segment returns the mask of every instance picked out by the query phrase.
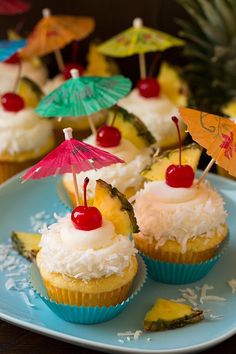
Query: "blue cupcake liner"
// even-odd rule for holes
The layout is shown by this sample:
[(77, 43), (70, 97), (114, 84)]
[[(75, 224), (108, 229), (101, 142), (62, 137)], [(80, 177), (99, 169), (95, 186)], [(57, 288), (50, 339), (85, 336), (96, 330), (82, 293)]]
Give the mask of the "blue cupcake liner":
[(120, 312), (124, 310), (128, 305), (140, 291), (145, 283), (147, 276), (147, 271), (146, 266), (141, 257), (137, 255), (138, 267), (138, 271), (130, 290), (130, 296), (126, 300), (119, 304), (115, 306), (111, 306), (107, 307), (106, 306), (100, 307), (96, 306), (96, 307), (75, 306), (66, 305), (57, 303), (49, 298), (45, 288), (39, 271), (36, 264), (32, 264), (30, 274), (30, 284), (33, 290), (56, 315), (62, 319), (69, 322), (83, 324), (94, 324), (104, 322), (112, 319), (117, 316)]
[(218, 254), (206, 261), (199, 263), (190, 264), (166, 262), (158, 260), (153, 259), (140, 252), (141, 255), (146, 265), (147, 265), (148, 275), (151, 279), (164, 283), (171, 284), (185, 284), (195, 282), (201, 279), (206, 276), (216, 263), (220, 260), (224, 253), (229, 241), (229, 235), (226, 239), (222, 244), (219, 249)]

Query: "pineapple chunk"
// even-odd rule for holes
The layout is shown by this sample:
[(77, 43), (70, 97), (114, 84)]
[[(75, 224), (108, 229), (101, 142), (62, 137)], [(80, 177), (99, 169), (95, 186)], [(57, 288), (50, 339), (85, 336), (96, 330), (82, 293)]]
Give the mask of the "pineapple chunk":
[(104, 217), (113, 223), (114, 227), (117, 234), (127, 235), (127, 236), (134, 232), (137, 232), (138, 228), (132, 205), (128, 201), (124, 195), (103, 180), (100, 179), (96, 181), (96, 185), (94, 201), (94, 206), (98, 208)]
[[(145, 168), (141, 173), (146, 179), (153, 181), (165, 180), (165, 176), (166, 170), (170, 164), (179, 164), (179, 149), (175, 149), (173, 150), (168, 150), (159, 156), (154, 156), (152, 161), (150, 165)], [(201, 154), (202, 150), (200, 146), (195, 143), (187, 145), (182, 148), (182, 165), (187, 164), (191, 166), (196, 171)]]
[(26, 107), (30, 107), (35, 108), (38, 104), (39, 102), (42, 98), (44, 94), (43, 93), (37, 84), (28, 78), (26, 77), (22, 77), (19, 82), (16, 92), (18, 94), (23, 98), (25, 103)]
[(121, 131), (122, 137), (132, 142), (138, 149), (142, 149), (148, 147), (156, 142), (154, 137), (144, 124), (138, 117), (122, 108), (118, 106), (117, 108), (110, 108), (109, 113), (108, 121), (111, 125), (111, 123), (115, 114), (117, 114), (113, 125)]
[(32, 260), (34, 260), (40, 248), (39, 249), (39, 244), (41, 239), (41, 235), (36, 233), (32, 233), (22, 232), (13, 231), (11, 237), (12, 242), (13, 246), (19, 253), (21, 255), (27, 259)]
[(185, 325), (195, 323), (200, 321), (204, 319), (203, 311), (198, 309), (193, 309), (191, 306), (173, 301), (167, 299), (159, 298), (156, 302), (150, 311), (147, 312), (144, 319), (144, 329), (147, 331), (159, 331), (167, 329), (173, 329), (185, 326)]

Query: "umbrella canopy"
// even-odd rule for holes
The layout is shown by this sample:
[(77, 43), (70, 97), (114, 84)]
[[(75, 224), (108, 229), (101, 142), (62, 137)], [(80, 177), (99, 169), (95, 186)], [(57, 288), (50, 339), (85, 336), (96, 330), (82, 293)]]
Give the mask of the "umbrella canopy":
[(29, 58), (33, 56), (42, 56), (62, 48), (74, 40), (80, 40), (86, 37), (93, 31), (95, 24), (93, 18), (89, 17), (67, 16), (52, 16), (49, 9), (43, 9), (43, 18), (38, 22), (33, 31), (30, 35), (28, 39), (28, 44), (25, 49), (21, 53), (22, 58)]
[(184, 41), (163, 32), (143, 26), (140, 18), (136, 18), (133, 23), (133, 27), (130, 28), (113, 37), (99, 46), (98, 49), (103, 54), (115, 57), (124, 57), (136, 54), (159, 51), (163, 51), (171, 47), (176, 46), (184, 46)]
[(0, 43), (0, 62), (7, 60), (9, 58), (26, 45), (26, 40), (22, 39), (20, 40), (14, 40), (10, 41), (6, 40), (1, 40)]
[(66, 81), (58, 88), (42, 99), (42, 100), (36, 110), (39, 115), (46, 117), (50, 117), (57, 116), (55, 117), (77, 116), (77, 117), (85, 115), (87, 116), (91, 114), (112, 106), (120, 99), (126, 95), (127, 95), (131, 88), (131, 80), (120, 75), (109, 77), (76, 77), (75, 73), (72, 69), (72, 75), (75, 76)]
[(236, 177), (236, 124), (232, 121), (226, 118), (200, 111), (187, 108), (180, 108), (179, 111), (181, 117), (186, 124), (187, 128), (193, 139), (204, 147), (212, 158), (211, 164), (215, 161), (232, 175)]
[(0, 15), (16, 15), (21, 14), (28, 11), (29, 10), (31, 6), (30, 3), (26, 3), (20, 0), (1, 0), (0, 3)]

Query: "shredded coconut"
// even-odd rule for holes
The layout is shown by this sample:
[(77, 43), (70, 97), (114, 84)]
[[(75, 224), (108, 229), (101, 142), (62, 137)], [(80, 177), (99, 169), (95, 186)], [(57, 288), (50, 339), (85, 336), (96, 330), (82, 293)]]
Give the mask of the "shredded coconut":
[(232, 294), (235, 294), (236, 292), (236, 279), (232, 279), (228, 281), (227, 282), (232, 291)]

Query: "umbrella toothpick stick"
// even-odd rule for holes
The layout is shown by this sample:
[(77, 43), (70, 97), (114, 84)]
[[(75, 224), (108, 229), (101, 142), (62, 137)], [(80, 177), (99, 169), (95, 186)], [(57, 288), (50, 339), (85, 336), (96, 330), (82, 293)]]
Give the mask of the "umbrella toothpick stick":
[[(74, 187), (75, 191), (76, 205), (77, 207), (79, 204), (79, 192), (77, 180), (76, 175), (75, 168), (76, 167), (72, 166), (72, 171)], [(63, 129), (64, 134), (65, 136), (65, 140), (69, 140), (72, 139), (72, 128), (68, 127), (70, 128), (67, 128)]]
[(198, 181), (197, 184), (198, 185), (202, 182), (211, 168), (214, 164), (215, 162), (216, 161), (212, 158), (206, 167)]
[[(145, 79), (146, 77), (146, 69), (145, 54), (143, 53), (139, 53), (139, 63), (140, 75), (141, 79)], [(135, 18), (133, 22), (133, 26), (134, 28), (139, 29), (143, 26), (143, 22), (141, 18)]]

